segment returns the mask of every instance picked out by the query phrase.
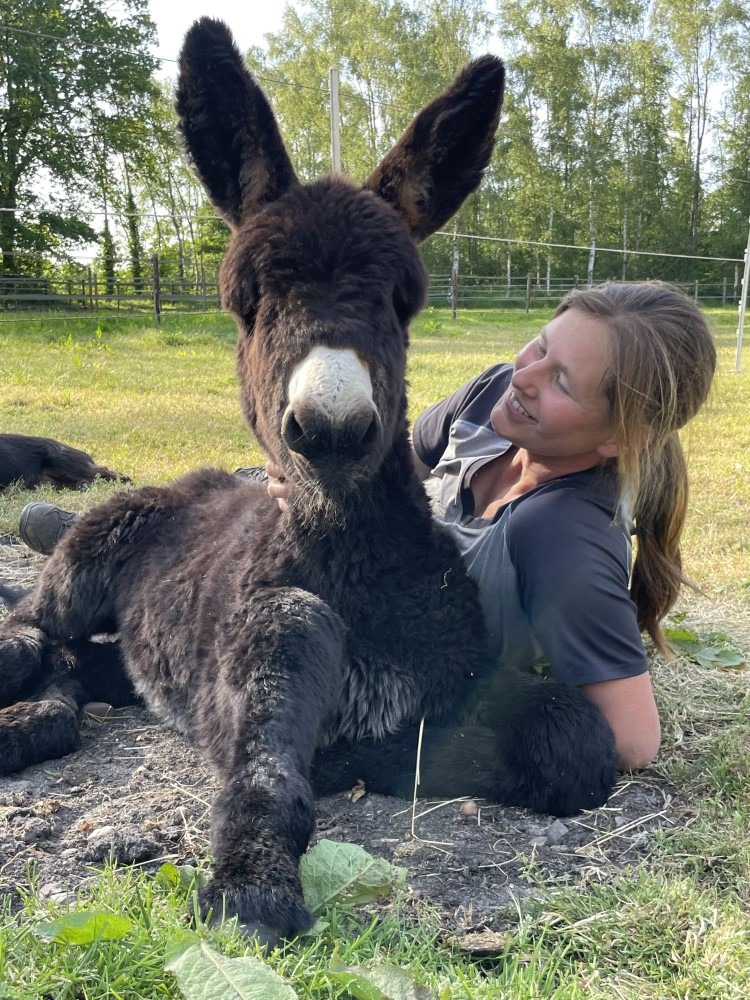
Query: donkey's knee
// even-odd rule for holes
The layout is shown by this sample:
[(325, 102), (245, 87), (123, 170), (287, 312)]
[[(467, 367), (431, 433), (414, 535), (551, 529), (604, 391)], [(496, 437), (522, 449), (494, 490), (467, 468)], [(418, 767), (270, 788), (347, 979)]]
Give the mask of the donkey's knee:
[(314, 827), (314, 804), (309, 779), (310, 763), (322, 729), (336, 714), (344, 673), (343, 628), (340, 620), (322, 600), (302, 590), (291, 588), (266, 590), (255, 594), (224, 636), (217, 679), (204, 691), (199, 710), (199, 740), (208, 748), (225, 784), (215, 804), (212, 822), (215, 869), (211, 883), (201, 895), (203, 912), (237, 917), (247, 933), (257, 933), (267, 945), (308, 928), (313, 920), (303, 901), (297, 861), (306, 848)]
[(617, 775), (614, 735), (602, 712), (575, 687), (512, 673), (496, 692), (492, 703), (478, 712), (468, 725), (469, 733), (475, 726), (477, 743), (483, 747), (483, 755), (494, 754), (496, 764), (491, 780), (494, 786), (490, 797), (507, 804), (523, 806), (540, 813), (568, 815), (603, 805), (609, 797)]

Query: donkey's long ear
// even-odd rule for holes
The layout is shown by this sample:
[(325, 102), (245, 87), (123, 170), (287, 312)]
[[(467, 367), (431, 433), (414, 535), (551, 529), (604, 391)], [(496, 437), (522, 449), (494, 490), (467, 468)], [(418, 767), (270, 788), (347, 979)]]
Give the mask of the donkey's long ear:
[(492, 152), (503, 98), (504, 70), (502, 62), (494, 56), (487, 55), (469, 64), (448, 89), (429, 104), (417, 115), (398, 142), (372, 174), (365, 185), (395, 207), (416, 240), (423, 240), (441, 227), (457, 210), (465, 199), (479, 184)]
[(250, 74), (227, 26), (218, 20), (203, 18), (193, 24), (186, 35), (180, 57), (176, 105), (180, 129), (197, 173), (215, 206), (232, 226), (237, 226), (243, 217), (277, 198), (297, 180), (268, 101)]

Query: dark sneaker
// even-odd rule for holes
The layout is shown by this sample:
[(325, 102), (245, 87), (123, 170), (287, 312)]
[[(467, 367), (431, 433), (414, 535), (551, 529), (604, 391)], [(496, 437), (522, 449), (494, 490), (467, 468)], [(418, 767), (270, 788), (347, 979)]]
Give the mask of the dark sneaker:
[(19, 534), (23, 542), (34, 551), (47, 555), (51, 554), (56, 545), (74, 523), (79, 519), (80, 515), (65, 510), (51, 503), (38, 501), (27, 504), (21, 512), (19, 523)]
[(261, 483), (267, 486), (268, 480), (268, 476), (264, 465), (259, 467), (243, 467), (235, 469), (233, 474), (237, 476)]

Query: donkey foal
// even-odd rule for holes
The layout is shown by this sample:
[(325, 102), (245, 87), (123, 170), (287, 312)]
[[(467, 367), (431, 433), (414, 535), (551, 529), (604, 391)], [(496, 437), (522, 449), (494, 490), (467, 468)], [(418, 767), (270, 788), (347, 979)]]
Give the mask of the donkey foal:
[(142, 489), (113, 497), (81, 520), (56, 549), (34, 590), (0, 628), (1, 760), (13, 725), (15, 764), (40, 759), (45, 710), (76, 723), (75, 713), (89, 686), (99, 683), (88, 639), (99, 631), (119, 632), (123, 662), (136, 689), (158, 715), (192, 737), (210, 758), (223, 784), (212, 813), (213, 879), (200, 898), (204, 914), (233, 916), (268, 943), (305, 929), (313, 922), (302, 897), (297, 864), (315, 825), (311, 769), (317, 748), (316, 790), (331, 791), (364, 776), (372, 790), (402, 791), (414, 773), (415, 727), (423, 716), (428, 720), (423, 786), (429, 794), (464, 792), (560, 814), (605, 802), (615, 775), (613, 737), (601, 714), (577, 690), (491, 670), (477, 596), (451, 540), (433, 523), (423, 489), (412, 469), (406, 419), (405, 365), (409, 322), (424, 302), (427, 278), (415, 243), (441, 227), (479, 183), (492, 151), (502, 98), (503, 67), (488, 55), (469, 65), (446, 91), (423, 110), (362, 187), (336, 175), (305, 186), (297, 180), (269, 106), (222, 23), (203, 18), (190, 29), (181, 52), (177, 108), (185, 144), (214, 204), (233, 230), (221, 275), (222, 300), (238, 321), (237, 362), (244, 413), (254, 434), (292, 486), (288, 509), (282, 513), (260, 485), (212, 469), (194, 473), (163, 489)]

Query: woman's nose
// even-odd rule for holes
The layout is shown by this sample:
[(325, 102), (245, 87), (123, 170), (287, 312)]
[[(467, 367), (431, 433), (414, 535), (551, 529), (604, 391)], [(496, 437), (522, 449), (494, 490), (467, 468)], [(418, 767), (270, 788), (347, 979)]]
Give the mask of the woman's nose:
[(531, 395), (535, 393), (538, 387), (538, 374), (535, 370), (534, 364), (529, 364), (515, 370), (511, 380), (512, 386), (527, 395)]

